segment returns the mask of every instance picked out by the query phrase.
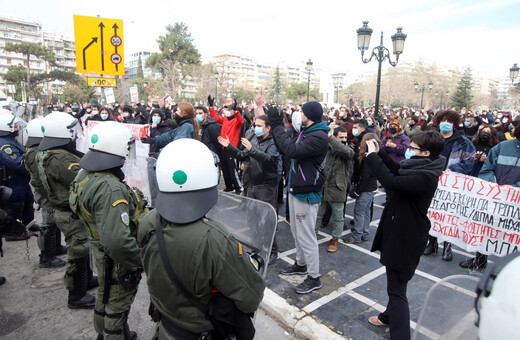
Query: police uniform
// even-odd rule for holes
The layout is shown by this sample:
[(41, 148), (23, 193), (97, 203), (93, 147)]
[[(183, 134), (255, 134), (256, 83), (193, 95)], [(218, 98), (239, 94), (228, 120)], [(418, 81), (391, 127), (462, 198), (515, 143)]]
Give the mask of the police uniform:
[(14, 192), (8, 202), (6, 212), (15, 219), (20, 219), (25, 226), (34, 219), (34, 207), (33, 209), (34, 197), (29, 184), (30, 176), (22, 163), (22, 157), (25, 153), (25, 149), (14, 137), (8, 136), (4, 136), (0, 138), (0, 160), (4, 173), (0, 174), (3, 180), (3, 184), (11, 188)]
[[(55, 256), (66, 253), (66, 247), (61, 246), (61, 232), (57, 227), (54, 218), (53, 207), (47, 198), (46, 192), (39, 177), (38, 167), (35, 159), (38, 151), (38, 142), (27, 149), (22, 161), (26, 169), (30, 174), (31, 184), (34, 189), (34, 194), (36, 201), (40, 206), (42, 219), (41, 230), (41, 234), (38, 238), (38, 244), (41, 250), (40, 259), (40, 267), (60, 267), (65, 265), (65, 262)], [(25, 145), (30, 146), (29, 142)]]
[[(71, 191), (71, 206), (86, 226), (92, 245), (99, 283), (94, 314), (94, 324), (96, 332), (106, 340), (111, 339), (126, 339), (131, 338), (127, 324), (127, 320), (131, 305), (135, 298), (142, 268), (140, 257), (140, 247), (136, 240), (137, 223), (133, 222), (146, 212), (142, 198), (137, 198), (137, 194), (123, 182), (124, 175), (119, 168), (108, 171), (92, 172), (81, 170), (73, 184)], [(110, 277), (106, 277), (107, 266), (112, 266)], [(126, 279), (130, 286), (122, 284)], [(108, 285), (109, 291), (104, 290)], [(109, 294), (107, 299), (104, 294)]]
[[(164, 228), (164, 235), (169, 260), (175, 273), (183, 283), (184, 287), (204, 305), (208, 305), (214, 288), (233, 301), (237, 308), (244, 313), (252, 313), (256, 311), (263, 297), (265, 284), (259, 272), (255, 270), (242, 246), (220, 223), (203, 218), (188, 224), (168, 223)], [(155, 236), (151, 236), (143, 246), (141, 254), (147, 280), (151, 301), (161, 314), (161, 321), (159, 325), (159, 339), (173, 339), (173, 335), (168, 333), (165, 328), (178, 327), (198, 335), (204, 332), (214, 330), (211, 321), (179, 291), (169, 278), (162, 264)], [(142, 239), (156, 227), (158, 211), (154, 209), (140, 223), (138, 231), (138, 239)]]

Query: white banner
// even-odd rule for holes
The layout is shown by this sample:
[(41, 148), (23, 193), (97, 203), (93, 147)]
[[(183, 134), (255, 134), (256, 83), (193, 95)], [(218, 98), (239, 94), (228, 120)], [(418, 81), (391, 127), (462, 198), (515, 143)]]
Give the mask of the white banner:
[(115, 103), (115, 98), (113, 90), (113, 88), (106, 88), (104, 91), (106, 99), (107, 104)]
[(448, 171), (439, 178), (439, 184), (429, 209), (428, 216), (432, 224), (430, 231), (430, 235), (438, 237), (440, 241), (448, 241), (468, 251), (473, 252), (477, 251), (486, 255), (493, 254), (501, 256), (518, 251), (520, 240), (520, 188), (500, 186), (477, 178)]
[(138, 93), (138, 88), (136, 87), (130, 87), (130, 94), (131, 100), (133, 103), (137, 103), (139, 102)]

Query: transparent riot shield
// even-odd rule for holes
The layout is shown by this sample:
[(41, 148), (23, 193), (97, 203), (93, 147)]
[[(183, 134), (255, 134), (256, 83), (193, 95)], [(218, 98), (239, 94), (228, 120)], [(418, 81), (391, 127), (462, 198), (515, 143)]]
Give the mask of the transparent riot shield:
[[(231, 234), (245, 247), (247, 251), (253, 253), (253, 261), (259, 262), (259, 270), (263, 277), (266, 275), (270, 252), (272, 245), (277, 225), (277, 215), (275, 209), (270, 205), (264, 202), (258, 200), (223, 192), (219, 192), (218, 201), (206, 215), (206, 217), (219, 222), (226, 226)], [(255, 259), (256, 255), (260, 258)]]
[(148, 176), (148, 180), (150, 193), (150, 205), (151, 207), (155, 207), (155, 202), (156, 198), (159, 193), (158, 183), (156, 177), (156, 170), (155, 172), (157, 159), (152, 157), (147, 157), (146, 160), (146, 167)]
[(454, 275), (446, 278), (436, 283), (428, 292), (412, 338), (414, 340), (432, 339), (445, 340), (476, 340), (478, 335), (478, 329), (475, 324), (476, 316), (475, 306), (476, 290), (479, 278), (467, 275)]
[(147, 157), (138, 156), (134, 158), (127, 158), (122, 168), (122, 170), (125, 175), (125, 182), (131, 187), (135, 187), (142, 191), (144, 196), (144, 199), (150, 204), (152, 200), (152, 196), (150, 191), (150, 187), (149, 176), (147, 168)]

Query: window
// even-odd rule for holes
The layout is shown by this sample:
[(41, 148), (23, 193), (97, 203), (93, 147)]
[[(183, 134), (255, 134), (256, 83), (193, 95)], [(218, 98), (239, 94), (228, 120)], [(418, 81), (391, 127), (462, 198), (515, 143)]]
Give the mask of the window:
[(7, 58), (7, 64), (10, 65), (12, 64), (12, 59), (11, 58)]

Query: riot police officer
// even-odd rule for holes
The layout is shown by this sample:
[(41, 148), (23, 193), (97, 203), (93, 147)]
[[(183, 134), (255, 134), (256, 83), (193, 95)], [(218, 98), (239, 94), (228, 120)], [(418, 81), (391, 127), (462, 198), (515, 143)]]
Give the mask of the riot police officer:
[(137, 224), (147, 211), (141, 193), (128, 187), (124, 181), (125, 176), (121, 168), (135, 142), (135, 138), (124, 125), (113, 122), (108, 122), (97, 125), (92, 129), (89, 141), (89, 150), (80, 161), (81, 170), (71, 186), (70, 205), (86, 226), (93, 248), (95, 263), (99, 277), (98, 297), (94, 313), (94, 325), (99, 339), (109, 340), (136, 339), (136, 333), (129, 330), (127, 321), (131, 305), (134, 301), (142, 270), (140, 255), (140, 247), (136, 239)]
[[(9, 113), (4, 114), (0, 114), (0, 163), (1, 170), (0, 174), (2, 183), (12, 189), (13, 193), (8, 202), (6, 210), (7, 214), (16, 219), (21, 220), (24, 225), (29, 224), (34, 218), (34, 198), (29, 184), (30, 176), (22, 163), (22, 157), (25, 152), (25, 148), (15, 139), (18, 135), (18, 128), (15, 122), (16, 117)], [(6, 238), (7, 241), (22, 240), (29, 238), (27, 234), (20, 237)]]
[(38, 151), (38, 147), (43, 137), (41, 126), (43, 118), (37, 118), (28, 122), (26, 129), (27, 139), (25, 146), (27, 150), (23, 157), (23, 162), (31, 178), (31, 184), (34, 189), (35, 199), (39, 205), (42, 213), (42, 224), (40, 228), (41, 232), (38, 238), (38, 245), (41, 251), (39, 263), (40, 268), (55, 268), (65, 266), (66, 262), (55, 256), (66, 254), (67, 250), (65, 246), (61, 246), (61, 232), (57, 227), (54, 220), (53, 208), (47, 197), (47, 195), (39, 177), (38, 170), (35, 158)]
[(54, 209), (54, 218), (59, 229), (63, 232), (67, 246), (67, 263), (65, 277), (65, 287), (69, 291), (68, 300), (68, 307), (72, 309), (83, 308), (92, 309), (95, 304), (95, 297), (87, 293), (87, 290), (97, 286), (97, 278), (93, 277), (89, 259), (89, 245), (87, 231), (76, 215), (72, 213), (69, 203), (69, 196), (70, 186), (80, 169), (79, 162), (82, 155), (75, 147), (75, 141), (77, 120), (69, 114), (62, 112), (52, 112), (42, 120), (42, 130), (44, 136), (39, 146), (39, 150), (35, 158), (37, 166), (39, 178), (50, 202)]
[[(139, 226), (138, 237), (142, 246), (141, 257), (147, 277), (148, 288), (155, 317), (159, 313), (158, 339), (201, 339), (210, 337), (216, 327), (202, 310), (207, 307), (216, 289), (231, 301), (241, 313), (253, 313), (258, 307), (263, 295), (265, 284), (259, 272), (254, 268), (241, 244), (227, 231), (224, 225), (203, 217), (217, 202), (217, 187), (219, 172), (213, 156), (207, 147), (200, 142), (192, 139), (180, 139), (169, 144), (162, 150), (157, 162), (156, 175), (160, 192), (156, 201), (156, 208), (147, 214)], [(161, 234), (165, 245), (162, 250), (169, 262), (168, 266), (175, 273), (181, 287), (171, 279), (164, 263), (158, 241)]]

